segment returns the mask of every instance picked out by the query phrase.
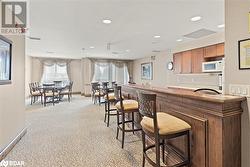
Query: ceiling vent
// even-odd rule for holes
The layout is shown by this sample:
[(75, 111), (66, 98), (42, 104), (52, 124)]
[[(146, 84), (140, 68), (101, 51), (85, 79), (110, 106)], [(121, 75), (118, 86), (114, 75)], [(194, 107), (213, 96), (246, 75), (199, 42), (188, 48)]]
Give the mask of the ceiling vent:
[(28, 36), (26, 37), (32, 40), (41, 40), (41, 38), (37, 37)]
[(200, 29), (198, 30), (188, 34), (184, 35), (184, 37), (197, 39), (203, 37), (216, 33), (216, 32), (211, 30), (205, 29)]

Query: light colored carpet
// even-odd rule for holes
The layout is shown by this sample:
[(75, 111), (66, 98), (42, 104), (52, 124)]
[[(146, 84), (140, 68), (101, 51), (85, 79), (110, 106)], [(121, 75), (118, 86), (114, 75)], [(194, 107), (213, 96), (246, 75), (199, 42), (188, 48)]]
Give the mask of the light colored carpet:
[(92, 105), (90, 98), (74, 96), (72, 103), (63, 102), (54, 106), (50, 105), (43, 107), (39, 104), (35, 104), (32, 106), (27, 106), (26, 116), (26, 120), (28, 127), (28, 131), (27, 133), (8, 155), (4, 160), (24, 161), (26, 167), (119, 167), (123, 166), (126, 167), (137, 167), (141, 166), (142, 156), (142, 145), (139, 137), (129, 133), (125, 137), (125, 145), (124, 149), (121, 149), (121, 142), (115, 139), (116, 133), (116, 117), (111, 117), (111, 127), (108, 128), (103, 121), (104, 115), (104, 106)]

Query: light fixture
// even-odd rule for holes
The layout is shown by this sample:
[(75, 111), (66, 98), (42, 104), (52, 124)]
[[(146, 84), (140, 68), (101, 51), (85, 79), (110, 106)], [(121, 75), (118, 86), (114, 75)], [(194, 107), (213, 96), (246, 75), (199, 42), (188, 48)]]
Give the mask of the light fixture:
[(196, 17), (192, 17), (190, 20), (194, 22), (197, 21), (201, 20), (201, 16), (194, 16)]
[(96, 48), (93, 46), (88, 47), (91, 49), (92, 49)]
[(105, 24), (110, 24), (112, 21), (108, 19), (104, 19), (102, 22)]
[(224, 28), (225, 26), (225, 24), (221, 24), (216, 27), (220, 28)]
[(155, 35), (154, 38), (160, 38), (162, 36), (158, 35)]
[(183, 39), (178, 39), (175, 41), (179, 42), (183, 41)]
[(130, 52), (129, 48), (128, 50), (127, 48), (126, 52)]

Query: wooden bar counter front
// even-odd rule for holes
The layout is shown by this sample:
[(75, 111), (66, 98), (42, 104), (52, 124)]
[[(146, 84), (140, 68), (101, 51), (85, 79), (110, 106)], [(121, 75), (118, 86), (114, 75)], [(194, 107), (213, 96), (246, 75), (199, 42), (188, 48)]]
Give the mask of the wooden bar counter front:
[[(184, 120), (192, 126), (191, 143), (191, 167), (241, 167), (241, 115), (242, 113), (241, 102), (247, 99), (244, 97), (221, 95), (212, 95), (192, 92), (191, 90), (164, 88), (157, 88), (155, 87), (147, 88), (140, 85), (126, 85), (121, 87), (125, 96), (128, 96), (133, 99), (137, 99), (137, 91), (144, 91), (157, 94), (157, 111), (165, 112)], [(180, 150), (185, 152), (184, 148), (185, 140), (180, 138), (169, 142)]]

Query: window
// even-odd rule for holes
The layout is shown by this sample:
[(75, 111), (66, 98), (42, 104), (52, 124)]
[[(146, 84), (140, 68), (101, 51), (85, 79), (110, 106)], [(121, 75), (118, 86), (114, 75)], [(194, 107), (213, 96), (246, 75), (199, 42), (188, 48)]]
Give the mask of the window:
[(92, 81), (104, 82), (106, 81), (110, 82), (115, 81), (119, 84), (124, 84), (128, 83), (129, 79), (128, 69), (126, 64), (124, 63), (119, 63), (101, 62), (103, 63), (96, 62), (95, 65), (93, 80)]
[(93, 79), (93, 81), (103, 82), (108, 81), (110, 81), (110, 64), (108, 63), (95, 63), (95, 67), (94, 71), (95, 71)]
[(44, 66), (42, 79), (42, 83), (50, 83), (54, 81), (59, 81), (68, 82), (69, 80), (68, 74), (67, 71), (67, 65), (66, 63), (62, 63), (58, 64), (56, 63), (48, 64), (44, 63)]

